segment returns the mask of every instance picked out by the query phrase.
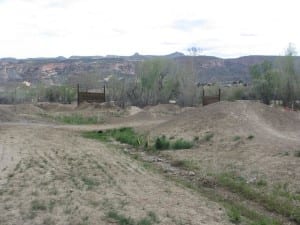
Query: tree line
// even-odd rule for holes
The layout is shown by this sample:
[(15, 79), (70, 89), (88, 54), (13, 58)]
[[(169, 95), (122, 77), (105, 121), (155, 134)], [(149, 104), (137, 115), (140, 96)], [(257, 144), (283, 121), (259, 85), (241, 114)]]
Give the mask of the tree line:
[[(63, 85), (55, 86), (37, 85), (34, 87), (19, 86), (1, 94), (0, 95), (0, 103), (13, 103), (42, 101), (66, 103), (70, 103), (76, 100), (76, 84), (79, 83), (84, 89), (100, 87), (106, 85), (107, 94), (106, 101), (115, 101), (115, 104), (124, 107), (128, 105), (142, 106), (168, 103), (171, 99), (181, 106), (195, 106), (201, 103), (202, 87), (197, 86), (199, 78), (196, 75), (193, 58), (192, 56), (190, 62), (184, 65), (179, 65), (173, 60), (162, 57), (156, 57), (139, 63), (136, 69), (136, 75), (126, 77), (116, 74), (109, 76), (109, 79), (101, 80), (97, 74), (84, 74), (73, 76), (66, 80)], [(253, 99), (261, 100), (264, 104), (270, 104), (272, 100), (281, 100), (284, 106), (294, 107), (297, 100), (300, 100), (300, 73), (295, 64), (294, 57), (296, 54), (295, 47), (290, 44), (286, 51), (285, 56), (280, 58), (274, 62), (270, 62), (266, 61), (260, 64), (254, 65), (249, 68), (252, 79), (252, 84), (248, 87), (242, 87), (222, 88), (221, 100)], [(206, 92), (210, 95), (216, 93), (220, 85), (207, 88)]]
[(252, 87), (254, 95), (257, 99), (261, 99), (262, 102), (266, 104), (270, 104), (272, 100), (281, 100), (284, 106), (294, 108), (298, 100), (300, 100), (300, 74), (295, 65), (294, 57), (296, 54), (295, 48), (291, 43), (286, 51), (285, 56), (277, 61), (273, 63), (266, 61), (260, 64), (255, 65), (250, 68), (250, 72), (252, 77)]

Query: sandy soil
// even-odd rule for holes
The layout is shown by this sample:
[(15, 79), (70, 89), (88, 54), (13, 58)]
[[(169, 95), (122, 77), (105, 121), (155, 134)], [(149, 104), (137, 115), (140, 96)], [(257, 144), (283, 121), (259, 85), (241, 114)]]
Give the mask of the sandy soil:
[[(227, 224), (227, 219), (223, 209), (218, 205), (170, 181), (166, 181), (163, 177), (144, 168), (142, 164), (132, 159), (127, 155), (113, 148), (106, 147), (100, 142), (83, 138), (73, 126), (60, 126), (29, 124), (16, 124), (0, 124), (0, 178), (0, 224), (108, 224), (114, 222), (104, 216), (109, 212), (114, 210), (121, 214), (138, 220), (146, 216), (149, 211), (154, 212), (159, 218), (161, 224)], [(98, 129), (103, 129), (99, 125)]]
[[(170, 137), (181, 137), (191, 140), (199, 138), (198, 144), (192, 150), (167, 151), (164, 153), (175, 160), (192, 160), (198, 163), (203, 174), (209, 173), (236, 172), (249, 181), (253, 181), (261, 179), (266, 180), (270, 184), (283, 184), (288, 183), (289, 189), (300, 193), (300, 174), (299, 157), (295, 157), (295, 152), (300, 150), (300, 113), (285, 111), (279, 108), (273, 108), (256, 102), (244, 101), (236, 102), (222, 102), (203, 107), (191, 109), (166, 122), (159, 124), (155, 129), (151, 129), (150, 134), (156, 136), (164, 134)], [(208, 133), (214, 135), (210, 141), (202, 141)], [(248, 137), (253, 135), (253, 139)]]
[[(86, 130), (100, 130), (126, 126), (130, 126), (153, 137), (163, 134), (176, 139), (182, 137), (195, 142), (194, 148), (189, 150), (165, 151), (161, 155), (170, 161), (187, 160), (197, 164), (194, 179), (200, 179), (210, 173), (236, 172), (250, 183), (262, 179), (267, 181), (269, 188), (273, 185), (281, 184), (290, 191), (300, 193), (300, 158), (295, 156), (295, 152), (300, 150), (300, 112), (289, 112), (250, 101), (239, 101), (237, 102), (222, 102), (203, 107), (182, 109), (170, 104), (151, 107), (122, 109), (111, 105), (84, 105), (80, 106), (43, 103), (39, 105), (0, 106), (0, 224), (63, 224), (115, 224), (116, 222), (106, 217), (107, 213), (113, 211), (138, 220), (145, 217), (148, 212), (153, 212), (160, 218), (160, 224), (228, 224), (228, 218), (223, 208), (194, 192), (166, 179), (164, 176), (151, 171), (138, 161), (111, 145), (105, 145), (100, 142), (82, 138), (80, 132)], [(69, 115), (78, 114), (85, 116), (101, 115), (105, 123), (96, 125), (63, 125), (48, 119), (60, 115)], [(205, 137), (212, 133), (212, 138), (205, 142)]]

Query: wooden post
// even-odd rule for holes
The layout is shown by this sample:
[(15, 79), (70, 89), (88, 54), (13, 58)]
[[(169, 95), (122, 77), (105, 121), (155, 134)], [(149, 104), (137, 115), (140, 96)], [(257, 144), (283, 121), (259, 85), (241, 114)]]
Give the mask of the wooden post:
[(78, 107), (80, 103), (80, 99), (79, 88), (79, 84), (77, 84), (77, 105)]
[(221, 89), (219, 87), (219, 103), (221, 99)]

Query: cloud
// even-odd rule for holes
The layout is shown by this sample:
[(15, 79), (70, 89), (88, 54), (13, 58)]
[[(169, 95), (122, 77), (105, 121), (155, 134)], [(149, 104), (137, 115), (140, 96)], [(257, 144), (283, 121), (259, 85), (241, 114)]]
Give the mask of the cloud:
[(240, 36), (245, 37), (256, 37), (257, 35), (258, 34), (248, 33), (241, 33)]
[(183, 20), (178, 20), (173, 23), (172, 27), (175, 29), (176, 29), (187, 32), (194, 30), (192, 29), (207, 28), (208, 22), (209, 21), (201, 19), (195, 20), (189, 20), (181, 19)]
[(298, 0), (275, 1), (270, 5), (268, 1), (254, 0), (229, 0), (225, 1), (213, 0), (208, 1), (204, 0), (154, 0), (150, 1), (130, 0), (113, 0), (107, 1), (89, 0), (0, 0), (0, 25), (1, 29), (0, 42), (0, 57), (24, 57), (69, 55), (106, 55), (110, 54), (131, 55), (136, 52), (143, 54), (158, 54), (162, 55), (177, 51), (185, 52), (188, 47), (195, 46), (203, 49), (202, 54), (229, 57), (253, 54), (283, 54), (283, 49), (291, 42), (300, 47), (300, 33), (296, 32), (298, 17)]

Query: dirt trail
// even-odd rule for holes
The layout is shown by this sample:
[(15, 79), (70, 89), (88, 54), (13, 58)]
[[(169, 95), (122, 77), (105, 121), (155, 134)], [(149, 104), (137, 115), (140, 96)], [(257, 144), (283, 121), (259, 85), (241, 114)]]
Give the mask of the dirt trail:
[[(41, 124), (0, 124), (0, 206), (0, 224), (73, 224), (107, 224), (113, 222), (105, 216), (108, 212), (115, 211), (120, 214), (131, 217), (136, 221), (147, 216), (147, 212), (153, 212), (158, 216), (161, 224), (228, 224), (224, 210), (217, 204), (209, 201), (205, 198), (170, 181), (166, 181), (163, 177), (146, 169), (143, 164), (132, 159), (127, 155), (112, 147), (108, 147), (97, 141), (82, 138), (78, 131), (79, 127), (69, 126), (57, 126)], [(104, 129), (108, 126), (97, 126), (97, 129)], [(79, 129), (88, 129), (87, 125)]]
[[(269, 184), (288, 183), (291, 190), (298, 192), (300, 183), (300, 175), (299, 158), (295, 157), (295, 153), (300, 147), (300, 112), (287, 112), (279, 108), (274, 108), (257, 102), (247, 101), (238, 101), (236, 102), (223, 102), (217, 103), (203, 107), (195, 108), (181, 114), (177, 117), (160, 124), (154, 129), (149, 130), (150, 134), (155, 137), (163, 134), (169, 137), (177, 138), (182, 137), (189, 140), (198, 139), (200, 143), (194, 149), (181, 151), (170, 151), (165, 153), (175, 160), (193, 160), (198, 162), (201, 168), (203, 173), (221, 173), (227, 171), (236, 171), (247, 180), (260, 179), (266, 179)], [(211, 133), (211, 140), (205, 142), (205, 138)]]

